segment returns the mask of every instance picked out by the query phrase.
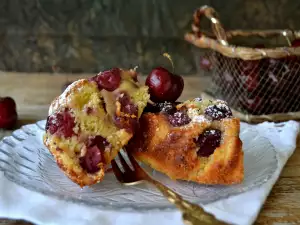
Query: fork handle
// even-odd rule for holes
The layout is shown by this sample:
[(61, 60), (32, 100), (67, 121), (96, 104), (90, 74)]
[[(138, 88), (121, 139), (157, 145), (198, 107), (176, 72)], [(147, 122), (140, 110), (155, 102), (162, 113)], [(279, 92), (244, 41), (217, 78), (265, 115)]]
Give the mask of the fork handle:
[(220, 221), (215, 218), (215, 216), (209, 213), (205, 212), (203, 208), (186, 200), (185, 200), (178, 194), (166, 186), (150, 177), (146, 180), (151, 183), (157, 187), (165, 197), (167, 197), (168, 201), (176, 205), (176, 207), (180, 209), (183, 213), (183, 219), (186, 224), (199, 225), (197, 224), (210, 225), (226, 225), (226, 223)]

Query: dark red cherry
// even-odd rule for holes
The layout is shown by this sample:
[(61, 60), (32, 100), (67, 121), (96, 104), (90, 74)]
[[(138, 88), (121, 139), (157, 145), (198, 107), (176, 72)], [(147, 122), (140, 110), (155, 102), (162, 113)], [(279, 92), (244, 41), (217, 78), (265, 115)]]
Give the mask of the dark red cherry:
[(97, 136), (89, 138), (87, 143), (87, 147), (92, 147), (93, 145), (97, 145), (99, 148), (104, 150), (106, 147), (110, 146), (110, 144), (107, 140), (107, 139), (99, 135), (97, 135)]
[(87, 171), (89, 173), (94, 173), (98, 171), (100, 169), (98, 165), (103, 161), (103, 157), (101, 152), (101, 148), (100, 150), (97, 145), (95, 145), (87, 149), (86, 155), (80, 158), (80, 163), (81, 167)]
[(134, 133), (137, 127), (138, 123), (138, 106), (133, 103), (132, 102), (128, 94), (124, 92), (118, 96), (117, 101), (120, 102), (121, 106), (120, 110), (121, 114), (119, 115), (116, 114), (113, 118), (116, 126), (121, 129), (125, 129), (128, 131), (126, 132)]
[(138, 126), (138, 118), (134, 118), (124, 117), (116, 116), (116, 114), (113, 118), (114, 124), (120, 129), (124, 129), (129, 133), (130, 133), (134, 134)]
[(121, 70), (118, 68), (114, 68), (112, 69), (107, 71), (101, 72), (96, 76), (90, 79), (97, 83), (99, 89), (101, 90), (103, 89), (107, 91), (113, 91), (119, 87), (121, 80)]
[(0, 98), (0, 128), (9, 129), (13, 128), (15, 126), (18, 117), (16, 109), (16, 104), (14, 100), (10, 97), (6, 97), (4, 98)]
[(198, 153), (197, 151), (198, 156), (205, 157), (212, 155), (216, 148), (220, 146), (221, 140), (221, 131), (216, 129), (208, 129), (210, 130), (205, 130), (202, 134), (201, 133), (196, 141), (196, 144), (199, 148)]
[(190, 118), (185, 111), (179, 111), (175, 112), (175, 113), (168, 116), (169, 121), (171, 125), (176, 127), (185, 125), (191, 122), (191, 119)]
[[(7, 97), (1, 98), (0, 96), (0, 101), (2, 105), (1, 105), (2, 107), (6, 107), (12, 109), (16, 109), (16, 104), (13, 98), (9, 97)], [(2, 109), (0, 106), (0, 111)]]
[(208, 106), (205, 110), (205, 115), (209, 116), (210, 117), (214, 120), (220, 120), (224, 118), (227, 118), (232, 116), (232, 113), (229, 107), (225, 104), (218, 104), (216, 105), (212, 105)]
[(300, 39), (296, 39), (291, 42), (292, 47), (300, 47)]
[(75, 121), (68, 109), (63, 110), (65, 111), (58, 112), (51, 115), (47, 118), (46, 128), (45, 129), (50, 132), (51, 135), (56, 134), (61, 135), (67, 138), (71, 137), (74, 133), (73, 127), (74, 129), (75, 125)]
[(105, 163), (104, 152), (106, 147), (110, 146), (110, 143), (103, 137), (98, 135), (98, 136), (93, 137), (89, 138), (86, 145), (87, 145), (87, 150), (86, 155), (80, 158), (80, 164), (83, 169), (90, 173), (94, 173), (98, 171), (99, 171), (99, 163)]
[(167, 70), (161, 67), (159, 67), (152, 70), (152, 71), (148, 76), (146, 80), (146, 85), (149, 87), (150, 99), (155, 102), (162, 102), (169, 101), (173, 102), (177, 100), (180, 96), (182, 93), (184, 86), (184, 82), (182, 77), (178, 75), (173, 74)]
[(176, 112), (177, 111), (176, 106), (177, 105), (182, 103), (180, 102), (161, 102), (163, 103), (158, 103), (150, 104), (148, 103), (143, 112), (144, 113), (148, 112), (155, 113), (162, 112), (168, 114), (172, 114)]
[(121, 106), (121, 112), (131, 115), (137, 116), (138, 114), (138, 109), (137, 105), (133, 104), (128, 94), (124, 92), (122, 93), (121, 93), (117, 99), (120, 102)]

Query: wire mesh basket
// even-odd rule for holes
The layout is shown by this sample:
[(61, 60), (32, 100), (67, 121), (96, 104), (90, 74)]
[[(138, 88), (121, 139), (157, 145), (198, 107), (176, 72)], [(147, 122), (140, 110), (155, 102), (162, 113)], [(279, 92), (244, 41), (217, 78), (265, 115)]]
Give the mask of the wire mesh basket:
[[(232, 31), (225, 31), (220, 22), (214, 9), (207, 6), (203, 6), (195, 11), (192, 26), (192, 32), (186, 34), (185, 39), (196, 46), (195, 53), (196, 64), (202, 74), (208, 73), (210, 80), (210, 84), (203, 94), (209, 97), (222, 99), (228, 102), (237, 117), (248, 122), (276, 121), (295, 120), (300, 119), (300, 47), (295, 47), (300, 45), (300, 33), (295, 31), (287, 30), (247, 31), (238, 30)], [(212, 24), (212, 33), (200, 30), (200, 20), (205, 15)], [(266, 47), (265, 43), (273, 47)]]

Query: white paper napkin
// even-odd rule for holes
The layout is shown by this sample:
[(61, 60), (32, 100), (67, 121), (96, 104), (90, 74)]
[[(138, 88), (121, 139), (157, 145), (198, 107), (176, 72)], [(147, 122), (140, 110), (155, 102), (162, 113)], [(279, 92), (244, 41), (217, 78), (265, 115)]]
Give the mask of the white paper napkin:
[[(41, 194), (30, 191), (9, 181), (4, 177), (2, 172), (0, 172), (0, 217), (15, 219), (24, 219), (32, 222), (36, 224), (91, 225), (113, 225), (117, 224), (126, 225), (151, 225), (158, 224), (162, 225), (166, 224), (179, 225), (183, 224), (180, 211), (151, 213), (132, 213), (109, 211), (104, 211), (55, 199)], [(217, 218), (233, 224), (244, 225), (252, 224), (255, 220), (264, 202), (271, 190), (288, 158), (291, 156), (295, 149), (297, 135), (299, 131), (299, 123), (292, 121), (276, 124), (267, 122), (257, 125), (249, 125), (242, 122), (241, 126), (251, 126), (267, 139), (275, 146), (279, 165), (272, 178), (266, 183), (258, 188), (252, 190), (205, 206), (206, 210), (214, 214)]]

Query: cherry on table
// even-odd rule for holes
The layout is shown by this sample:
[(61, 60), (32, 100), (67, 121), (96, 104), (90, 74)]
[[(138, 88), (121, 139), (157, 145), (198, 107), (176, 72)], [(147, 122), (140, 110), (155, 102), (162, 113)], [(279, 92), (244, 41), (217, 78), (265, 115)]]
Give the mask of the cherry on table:
[(0, 98), (0, 128), (6, 129), (10, 129), (14, 127), (17, 121), (18, 116), (17, 113), (16, 108), (16, 104), (14, 100), (10, 97), (3, 97), (5, 98)]
[(155, 102), (163, 102), (168, 101), (173, 102), (175, 101), (179, 98), (182, 93), (184, 86), (184, 82), (182, 77), (178, 75), (174, 74), (170, 72), (167, 69), (160, 67), (153, 69), (146, 79), (146, 85), (149, 87), (150, 99)]

